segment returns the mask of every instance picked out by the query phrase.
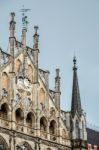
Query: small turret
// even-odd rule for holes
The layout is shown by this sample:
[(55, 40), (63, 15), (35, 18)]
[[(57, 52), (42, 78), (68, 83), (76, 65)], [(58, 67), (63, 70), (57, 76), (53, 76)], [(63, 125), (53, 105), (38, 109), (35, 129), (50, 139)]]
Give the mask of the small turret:
[(37, 30), (38, 32), (38, 26), (34, 26), (34, 28), (35, 32), (33, 37), (34, 39), (33, 52), (32, 50), (34, 64), (35, 66), (35, 72), (34, 75), (35, 73), (34, 78), (34, 82), (37, 83), (38, 81), (38, 55), (39, 51), (38, 46), (39, 36)]
[(60, 111), (60, 93), (61, 95), (60, 88), (60, 80), (59, 71), (61, 70), (57, 69), (56, 70), (55, 84), (55, 102), (56, 106)]
[(16, 22), (14, 21), (15, 13), (13, 12), (12, 11), (11, 15), (10, 28), (10, 37), (14, 37), (15, 35), (15, 26)]
[(34, 50), (38, 50), (38, 48), (39, 36), (37, 32), (38, 32), (38, 26), (34, 26), (35, 33), (34, 36), (34, 44), (33, 48)]
[(11, 14), (10, 28), (10, 35), (9, 39), (10, 43), (10, 49), (11, 61), (12, 65), (11, 72), (14, 72), (14, 55), (15, 51), (14, 53), (15, 39), (15, 26), (16, 22), (14, 20), (15, 14), (13, 11)]
[(28, 22), (27, 20), (27, 16), (24, 16), (23, 14), (22, 23), (23, 27), (22, 32), (22, 47), (25, 48), (26, 48), (26, 35)]

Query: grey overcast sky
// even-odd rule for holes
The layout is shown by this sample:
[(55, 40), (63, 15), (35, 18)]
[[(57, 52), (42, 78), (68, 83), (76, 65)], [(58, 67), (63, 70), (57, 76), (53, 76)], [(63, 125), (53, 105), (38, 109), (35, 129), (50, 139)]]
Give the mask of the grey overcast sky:
[(61, 71), (61, 105), (62, 109), (67, 111), (70, 110), (72, 90), (72, 68), (73, 64), (72, 60), (75, 51), (77, 58), (78, 74), (82, 106), (87, 115), (87, 121), (94, 125), (99, 126), (99, 0), (0, 0), (0, 46), (6, 51), (8, 48), (9, 26), (10, 16), (10, 12), (14, 11), (16, 14), (16, 36), (18, 40), (21, 40), (22, 21), (22, 16), (20, 10), (24, 4), (25, 9), (26, 8), (32, 9), (27, 14), (29, 23), (28, 27), (27, 38), (27, 45), (32, 47), (33, 43), (33, 26), (38, 24), (39, 28), (40, 39), (39, 42), (40, 51), (39, 58), (39, 64), (40, 68), (50, 70), (50, 89), (54, 89), (55, 68), (59, 67)]

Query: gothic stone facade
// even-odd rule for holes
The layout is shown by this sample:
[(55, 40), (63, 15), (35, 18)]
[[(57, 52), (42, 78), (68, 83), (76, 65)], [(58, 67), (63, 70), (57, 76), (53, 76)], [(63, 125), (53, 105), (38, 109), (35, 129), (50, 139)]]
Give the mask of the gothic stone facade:
[(40, 69), (38, 65), (38, 53), (39, 55), (38, 40), (39, 37), (38, 32), (38, 27), (36, 26), (34, 27), (35, 31), (33, 38), (34, 39), (33, 48), (26, 46), (26, 35), (27, 29), (26, 24), (27, 26), (26, 16), (23, 17), (23, 21), (22, 38), (21, 42), (17, 41), (15, 34), (15, 28), (16, 24), (15, 19), (15, 13), (11, 13), (10, 29), (9, 46), (10, 44), (9, 50), (9, 54), (0, 49), (0, 150), (63, 150), (78, 149), (83, 148), (81, 149), (86, 149), (87, 136), (86, 129), (86, 119), (84, 114), (81, 110), (78, 82), (77, 77), (76, 60), (74, 60), (74, 68), (73, 70), (74, 74), (73, 85), (72, 108), (70, 112), (65, 112), (60, 109), (60, 97), (61, 93), (60, 88), (60, 80), (59, 69), (56, 69), (55, 86), (55, 91), (49, 89), (49, 71)]

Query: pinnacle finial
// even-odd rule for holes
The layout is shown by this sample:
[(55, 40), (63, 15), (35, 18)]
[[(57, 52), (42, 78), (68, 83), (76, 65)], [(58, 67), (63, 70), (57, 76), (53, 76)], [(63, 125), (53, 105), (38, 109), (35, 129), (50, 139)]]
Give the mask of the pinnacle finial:
[(37, 34), (38, 28), (38, 26), (34, 26), (35, 34)]
[(11, 21), (14, 21), (15, 13), (13, 12), (11, 12)]
[(58, 67), (56, 70), (56, 77), (60, 77), (59, 76), (60, 69)]
[(37, 32), (38, 30), (38, 26), (34, 26), (34, 28), (35, 32), (33, 38), (34, 36), (34, 44), (33, 48), (35, 49), (39, 49), (38, 48), (39, 36)]
[(74, 56), (73, 63), (74, 61), (74, 65), (73, 69), (77, 69), (76, 65), (77, 59), (76, 61), (76, 56)]

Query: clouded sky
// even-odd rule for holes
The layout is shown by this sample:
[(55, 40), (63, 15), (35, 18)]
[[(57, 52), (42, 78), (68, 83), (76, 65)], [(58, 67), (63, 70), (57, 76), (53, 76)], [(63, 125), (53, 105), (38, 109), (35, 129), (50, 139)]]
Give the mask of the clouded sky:
[(7, 51), (8, 47), (10, 12), (14, 11), (16, 14), (16, 36), (18, 40), (21, 40), (22, 20), (22, 16), (20, 10), (24, 4), (25, 9), (26, 8), (32, 9), (27, 14), (29, 23), (28, 27), (27, 38), (27, 45), (32, 47), (33, 43), (33, 26), (38, 24), (39, 28), (40, 39), (39, 42), (40, 51), (39, 58), (39, 64), (40, 68), (50, 70), (50, 89), (54, 89), (55, 68), (59, 67), (61, 71), (61, 108), (67, 111), (70, 110), (72, 90), (72, 71), (73, 63), (72, 61), (74, 53), (76, 54), (77, 58), (78, 74), (82, 106), (87, 115), (87, 120), (94, 125), (99, 126), (99, 115), (98, 117), (99, 111), (99, 0), (0, 0), (0, 45), (3, 49), (3, 50)]

